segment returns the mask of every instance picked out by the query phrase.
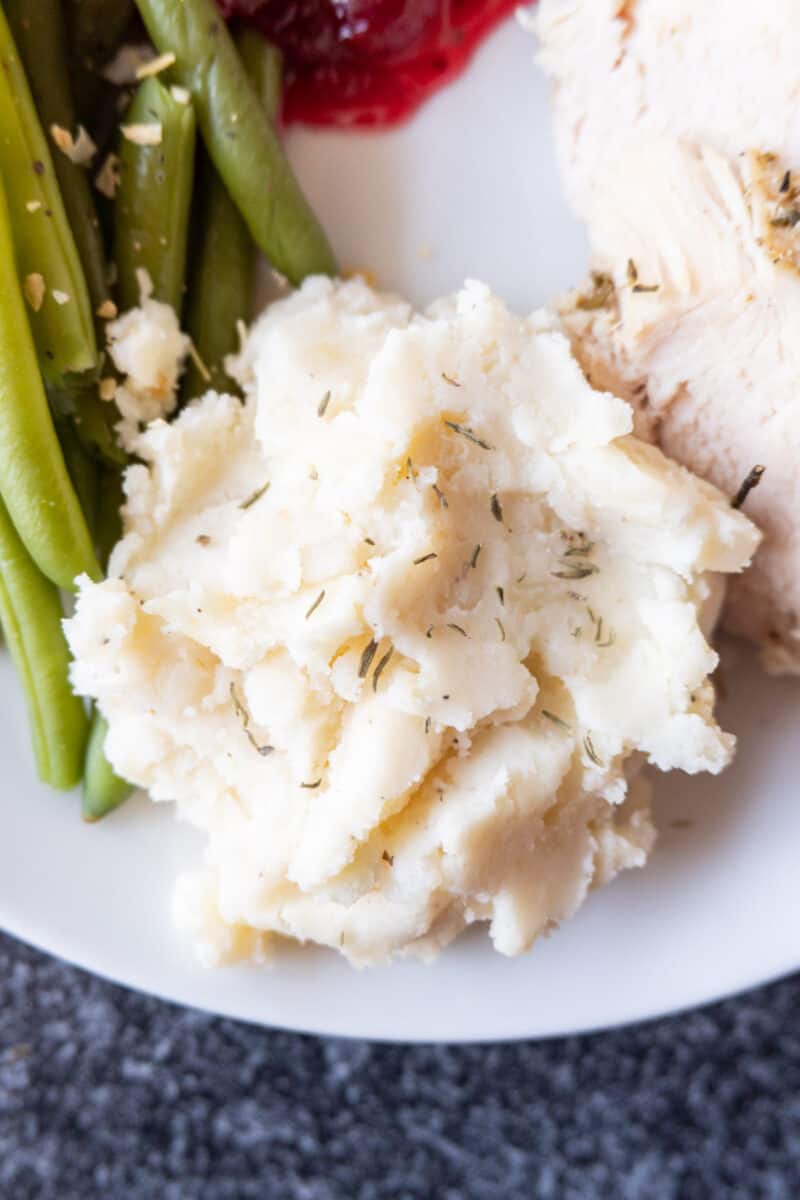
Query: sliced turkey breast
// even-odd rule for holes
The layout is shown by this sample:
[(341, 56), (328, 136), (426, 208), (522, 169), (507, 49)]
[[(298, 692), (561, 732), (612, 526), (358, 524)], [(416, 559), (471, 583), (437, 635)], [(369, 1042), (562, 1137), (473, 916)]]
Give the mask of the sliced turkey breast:
[(561, 165), (570, 202), (588, 226), (594, 272), (588, 284), (563, 304), (563, 316), (575, 349), (593, 383), (625, 395), (636, 409), (637, 432), (658, 442), (665, 451), (736, 497), (754, 466), (765, 466), (764, 478), (743, 503), (767, 535), (751, 570), (731, 584), (725, 616), (726, 627), (760, 642), (769, 669), (800, 672), (800, 115), (800, 29), (792, 0), (703, 0), (541, 0), (535, 19), (542, 63), (554, 82), (553, 101)]

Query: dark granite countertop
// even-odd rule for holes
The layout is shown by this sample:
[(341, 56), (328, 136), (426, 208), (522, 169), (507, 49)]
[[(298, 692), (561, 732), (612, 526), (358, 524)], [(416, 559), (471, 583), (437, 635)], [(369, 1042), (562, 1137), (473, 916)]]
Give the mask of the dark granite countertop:
[(187, 1011), (100, 981), (0, 934), (0, 1196), (5, 1200), (107, 1200), (540, 1200), (705, 1200), (709, 1198), (792, 1200), (800, 1196), (800, 975), (701, 1011), (614, 1032), (549, 1041), (468, 1047), (379, 1045), (272, 1032)]

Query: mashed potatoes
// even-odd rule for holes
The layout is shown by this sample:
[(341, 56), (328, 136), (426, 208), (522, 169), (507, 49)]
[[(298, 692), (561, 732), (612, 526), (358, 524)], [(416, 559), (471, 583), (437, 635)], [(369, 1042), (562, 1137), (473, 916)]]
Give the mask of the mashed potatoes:
[(168, 424), (158, 419), (134, 440), (140, 462), (126, 474), (125, 532), (105, 583), (82, 582), (75, 617), (67, 623), (77, 691), (96, 699), (110, 726), (107, 749), (114, 766), (207, 834), (206, 865), (178, 888), (178, 913), (205, 961), (263, 953), (270, 933), (337, 947), (355, 964), (378, 963), (401, 951), (431, 954), (471, 922), (486, 920), (496, 949), (514, 955), (579, 906), (590, 887), (644, 861), (653, 839), (643, 783), (632, 781), (641, 763), (717, 772), (729, 761), (733, 741), (714, 724), (709, 673), (717, 661), (699, 626), (699, 612), (715, 600), (711, 572), (739, 571), (757, 547), (757, 532), (718, 492), (631, 437), (631, 410), (616, 397), (591, 390), (547, 314), (517, 319), (481, 284), (472, 283), (422, 316), (356, 281), (338, 285), (316, 278), (258, 320), (235, 367), (246, 400), (210, 393)]

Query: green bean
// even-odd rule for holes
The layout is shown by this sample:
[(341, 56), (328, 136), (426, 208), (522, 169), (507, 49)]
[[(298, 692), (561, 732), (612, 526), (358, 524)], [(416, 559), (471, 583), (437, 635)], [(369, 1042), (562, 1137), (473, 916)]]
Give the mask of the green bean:
[(82, 817), (87, 822), (97, 821), (121, 805), (134, 790), (130, 784), (116, 775), (105, 757), (105, 743), (108, 731), (108, 725), (99, 712), (94, 712), (85, 761), (82, 802)]
[[(66, 71), (63, 20), (59, 0), (38, 0), (34, 6), (27, 0), (6, 0), (5, 11), (24, 65), (42, 123), (48, 128), (55, 124), (72, 131), (75, 127), (75, 112)], [(56, 152), (53, 162), (67, 217), (81, 260), (91, 300), (95, 308), (109, 298), (106, 263), (99, 223), (86, 171), (60, 152)], [(119, 418), (114, 405), (102, 405), (97, 396), (97, 381), (87, 371), (83, 376), (69, 375), (54, 382), (48, 375), (48, 391), (57, 410), (74, 416), (81, 439), (91, 453), (116, 461), (121, 459), (113, 434), (113, 426)], [(23, 220), (28, 223), (40, 214), (40, 209), (32, 214), (26, 211)], [(47, 283), (50, 278), (40, 272)]]
[[(6, 14), (23, 61), (42, 124), (46, 129), (55, 124), (72, 131), (76, 128), (75, 110), (66, 68), (65, 34), (60, 0), (39, 0), (32, 6), (28, 0), (6, 0)], [(83, 267), (91, 301), (96, 311), (109, 297), (108, 272), (100, 226), (86, 170), (58, 151), (54, 156), (54, 166), (66, 212)], [(71, 408), (82, 441), (91, 453), (115, 461), (121, 460), (112, 427), (120, 417), (114, 405), (100, 405), (95, 380), (71, 376), (58, 389), (48, 388), (53, 395), (62, 394), (57, 402), (59, 408)]]
[(68, 475), (37, 366), (35, 351), (17, 279), (6, 200), (0, 183), (0, 493), (23, 543), (41, 571), (58, 586), (72, 589), (76, 577), (84, 572), (97, 579), (100, 574), (87, 526)]
[(47, 394), (52, 408), (58, 418), (72, 417), (76, 432), (85, 449), (94, 457), (120, 468), (126, 464), (127, 457), (115, 438), (114, 427), (121, 417), (115, 403), (99, 399), (97, 376), (92, 372), (79, 377), (71, 377), (61, 386), (47, 388)]
[(110, 555), (122, 532), (121, 509), (124, 500), (121, 471), (110, 467), (101, 467), (97, 516), (97, 545), (101, 564), (106, 569)]
[(13, 229), (17, 264), (21, 278), (41, 277), (46, 290), (30, 319), (42, 371), (48, 382), (56, 382), (69, 372), (81, 372), (95, 366), (97, 355), (91, 307), (80, 260), (61, 199), (47, 142), (39, 123), (22, 66), (5, 15), (0, 8), (0, 175), (6, 188)]
[(98, 466), (89, 455), (81, 442), (71, 421), (59, 422), (57, 430), (68, 473), (81, 506), (89, 531), (94, 535), (97, 517), (98, 491)]
[(120, 183), (116, 194), (114, 256), (118, 273), (118, 296), (120, 308), (126, 310), (139, 304), (138, 268), (144, 268), (152, 280), (155, 298), (171, 305), (180, 315), (184, 289), (189, 212), (192, 189), (195, 145), (195, 115), (192, 105), (178, 100), (155, 78), (151, 76), (141, 84), (125, 117), (124, 126), (146, 125), (160, 127), (160, 141), (154, 145), (138, 144), (123, 136), (120, 148)]
[(69, 681), (69, 653), (61, 623), (63, 614), (57, 588), (42, 575), (24, 547), (4, 506), (0, 501), (0, 618), (7, 642), (25, 691), (35, 758), (40, 779), (56, 788), (69, 789), (76, 785), (81, 776), (88, 724), (83, 704), (72, 692)]
[(70, 0), (71, 18), (73, 41), (76, 51), (90, 69), (98, 70), (106, 64), (122, 39), (129, 24), (134, 11), (134, 0)]
[[(5, 0), (5, 11), (22, 60), (42, 125), (47, 131), (55, 124), (72, 132), (77, 128), (76, 114), (67, 71), (65, 31), (60, 0)], [(54, 165), (66, 213), (81, 260), (92, 304), (96, 310), (109, 296), (107, 269), (99, 223), (92, 196), (86, 169), (72, 162), (65, 154), (58, 152), (54, 156)]]
[(199, 175), (202, 182), (197, 247), (188, 298), (186, 329), (192, 339), (198, 355), (208, 370), (205, 374), (194, 359), (190, 359), (184, 378), (182, 392), (185, 401), (204, 393), (209, 388), (229, 392), (235, 388), (224, 368), (224, 358), (237, 350), (237, 320), (248, 321), (253, 280), (254, 248), (247, 227), (209, 160), (204, 156)]
[[(210, 377), (206, 377), (194, 359), (190, 360), (183, 381), (183, 399), (188, 400), (202, 394), (210, 387), (218, 391), (235, 390), (235, 385), (225, 372), (223, 360), (238, 347), (237, 320), (248, 321), (254, 273), (254, 247), (245, 223), (209, 159), (205, 154), (198, 174), (201, 180), (197, 246), (188, 300), (186, 328)], [(271, 120), (276, 116), (280, 104), (282, 80), (282, 59), (279, 51), (255, 31), (246, 29), (236, 41), (248, 74)]]
[(236, 46), (248, 77), (255, 90), (270, 121), (273, 125), (279, 116), (283, 89), (283, 62), (280, 50), (268, 41), (255, 29), (245, 26), (236, 37)]
[(105, 110), (110, 106), (113, 112), (114, 91), (100, 73), (112, 58), (124, 37), (134, 11), (134, 0), (68, 0), (67, 6), (72, 58), (72, 78), (76, 104), (82, 119), (95, 127), (98, 116), (105, 116)]
[(330, 246), (294, 176), (270, 122), (238, 56), (236, 48), (212, 0), (137, 0), (137, 5), (157, 50), (177, 55), (169, 76), (191, 91), (198, 118), (207, 151), (244, 218), (255, 242), (269, 257), (273, 266), (295, 284), (313, 273), (335, 273), (336, 265)]

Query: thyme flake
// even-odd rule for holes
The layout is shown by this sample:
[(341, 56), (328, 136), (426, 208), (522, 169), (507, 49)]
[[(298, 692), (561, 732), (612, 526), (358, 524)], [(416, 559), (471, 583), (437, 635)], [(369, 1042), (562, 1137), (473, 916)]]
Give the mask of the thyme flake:
[(501, 635), (501, 641), (504, 642), (506, 641), (506, 635), (504, 627), (502, 622), (499, 618), (495, 617), (495, 621), (500, 631)]
[(260, 745), (257, 741), (249, 727), (245, 727), (245, 734), (253, 747), (261, 757), (267, 757), (274, 751), (274, 747), (268, 744)]
[(469, 564), (472, 569), (476, 568), (477, 563), (481, 550), (481, 544), (476, 544), (473, 551)]
[(633, 293), (651, 293), (659, 290), (659, 284), (646, 285), (639, 282), (638, 270), (633, 260), (629, 258), (627, 264), (626, 273), (627, 281), (630, 286)]
[(459, 388), (462, 386), (460, 382), (447, 374), (448, 373), (442, 372), (441, 374), (442, 380), (451, 386)]
[(732, 502), (732, 506), (735, 510), (741, 508), (751, 491), (757, 487), (766, 470), (765, 466), (761, 465), (756, 465), (751, 469), (742, 483)]
[(317, 414), (320, 418), (324, 416), (331, 399), (331, 391), (327, 390), (319, 403), (317, 410)]
[(235, 684), (232, 682), (230, 685), (230, 693), (236, 715), (246, 724), (249, 720), (249, 714), (239, 698), (237, 693)]
[(436, 484), (432, 484), (432, 488), (440, 504), (441, 508), (446, 509), (448, 508), (448, 502), (446, 497), (444, 494)]
[(565, 563), (565, 570), (551, 572), (552, 576), (560, 579), (573, 580), (578, 580), (586, 578), (599, 572), (599, 568), (594, 564), (589, 562), (581, 563)]
[(270, 486), (270, 482), (268, 480), (263, 486), (258, 489), (238, 505), (241, 510), (246, 510), (253, 506), (268, 490)]
[(485, 440), (480, 437), (470, 428), (449, 420), (447, 420), (443, 423), (454, 432), (459, 434), (486, 451), (493, 449)]
[(784, 212), (780, 213), (770, 219), (769, 224), (775, 228), (794, 228), (800, 221), (800, 210), (794, 208)]
[(465, 638), (469, 637), (468, 633), (464, 628), (457, 624), (453, 623), (448, 623), (446, 627), (457, 632)]
[(314, 790), (320, 787), (322, 780), (322, 776), (316, 780), (312, 782), (301, 782), (300, 787), (304, 789), (310, 790)]
[(358, 676), (361, 680), (366, 677), (377, 650), (377, 642), (372, 638), (362, 653), (358, 672)]
[(582, 533), (578, 535), (581, 540), (576, 544), (571, 546), (563, 553), (562, 557), (587, 556), (594, 547), (595, 543), (588, 539)]
[(596, 752), (590, 734), (587, 733), (582, 741), (587, 755), (593, 764), (599, 767), (603, 765)]
[(325, 597), (326, 593), (325, 589), (322, 589), (317, 598), (306, 612), (305, 617), (307, 621), (311, 616), (321, 604)]
[(436, 552), (431, 552), (414, 560), (413, 561), (413, 565), (420, 565), (424, 563), (437, 558), (438, 556)]
[(504, 606), (504, 590), (502, 586), (497, 586), (495, 590), (497, 594), (501, 605)]
[(373, 692), (377, 692), (378, 683), (381, 675), (386, 667), (394, 652), (394, 647), (390, 646), (389, 650), (383, 656), (375, 669), (372, 682), (373, 688)]
[(260, 745), (250, 729), (250, 714), (238, 695), (235, 684), (232, 682), (230, 686), (230, 694), (235, 712), (242, 724), (244, 732), (250, 743), (260, 756), (265, 757), (274, 752), (274, 747), (268, 744)]
[(594, 641), (598, 648), (607, 648), (614, 644), (615, 640), (615, 635), (613, 630), (609, 629), (605, 637), (603, 637), (604, 627), (604, 621), (602, 617), (596, 617), (591, 608), (587, 607), (587, 611), (591, 619), (595, 625), (595, 634)]
[(502, 524), (504, 519), (502, 506), (496, 492), (491, 497), (490, 506), (491, 512), (496, 521)]
[(559, 716), (548, 710), (542, 709), (542, 716), (568, 732), (571, 732), (571, 726), (561, 718)]
[(593, 286), (591, 292), (579, 296), (576, 302), (576, 309), (583, 311), (590, 311), (603, 308), (613, 296), (615, 289), (612, 277), (605, 273), (594, 271), (591, 276)]

